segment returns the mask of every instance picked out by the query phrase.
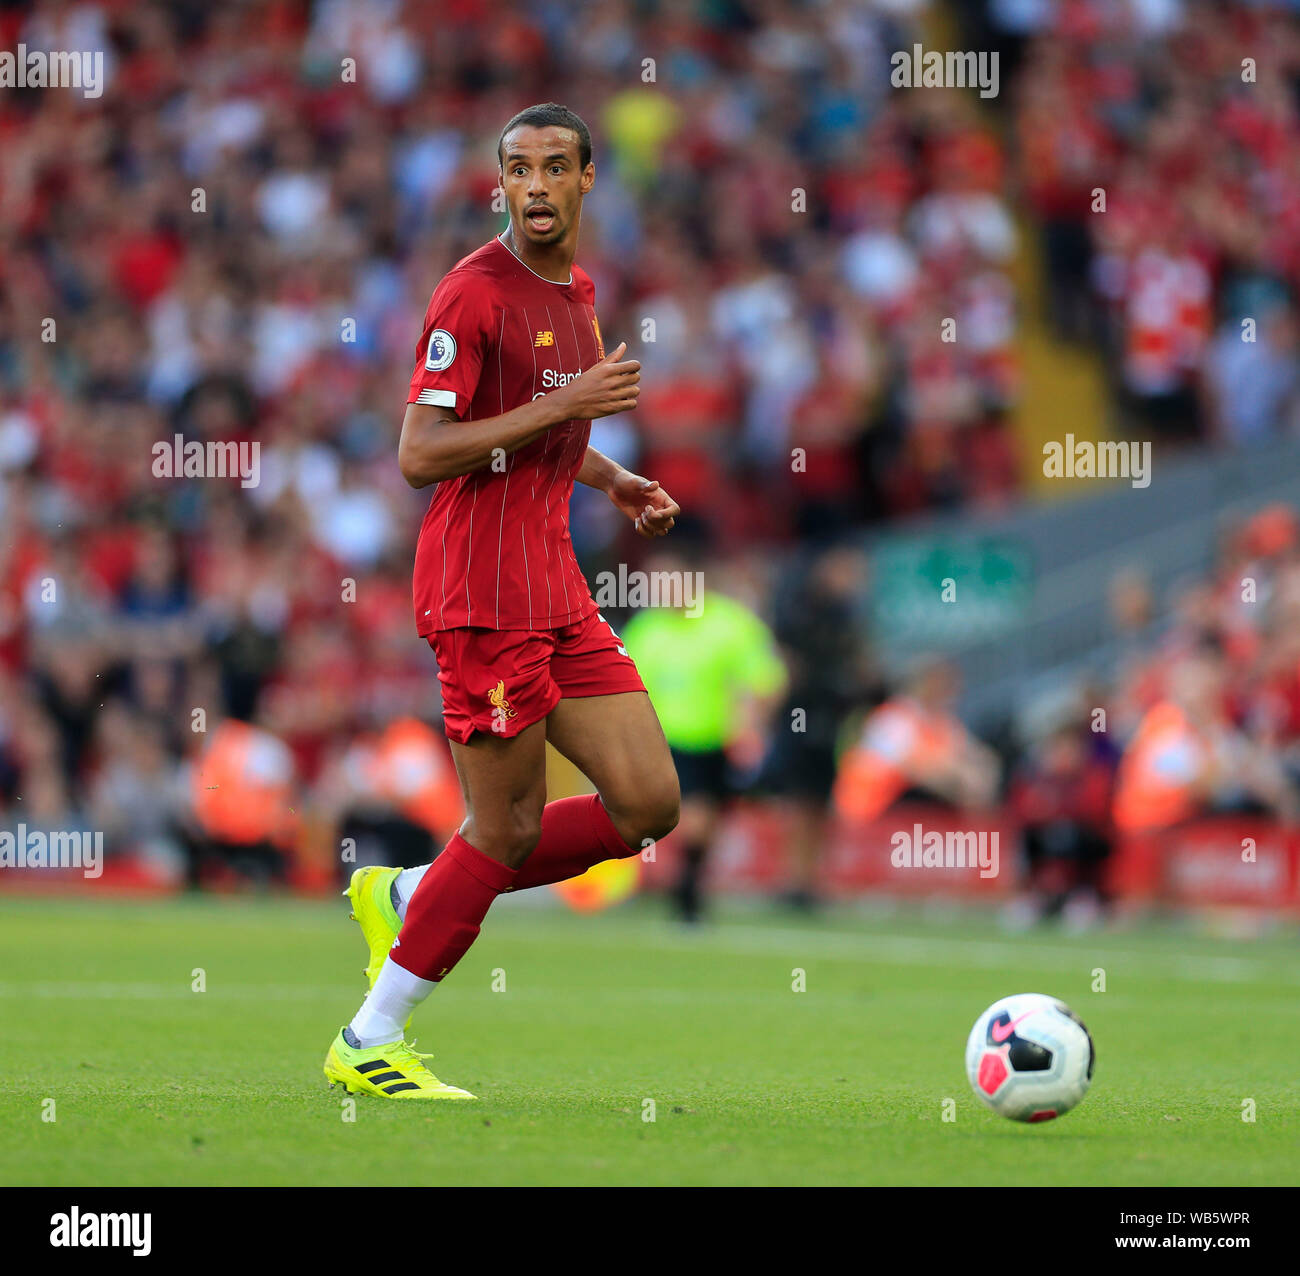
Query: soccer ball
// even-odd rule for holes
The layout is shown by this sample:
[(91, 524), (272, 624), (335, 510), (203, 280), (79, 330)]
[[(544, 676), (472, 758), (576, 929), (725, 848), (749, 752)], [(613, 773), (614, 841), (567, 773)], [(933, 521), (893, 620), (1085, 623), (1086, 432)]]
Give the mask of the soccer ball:
[(1094, 1044), (1084, 1024), (1062, 1001), (1046, 995), (1029, 993), (1006, 997), (994, 1003), (976, 1021), (968, 1039), (965, 1056), (967, 1076), (976, 1095), (995, 1112), (1010, 1119), (1025, 1122), (1042, 1122), (1065, 1114), (1080, 1103), (1091, 1085), (1095, 1058)]

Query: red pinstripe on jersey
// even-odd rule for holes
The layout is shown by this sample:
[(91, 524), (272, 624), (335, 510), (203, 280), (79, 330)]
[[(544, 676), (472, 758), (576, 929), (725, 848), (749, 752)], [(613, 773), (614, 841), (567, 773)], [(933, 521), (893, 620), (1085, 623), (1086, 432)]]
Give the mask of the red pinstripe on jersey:
[[(568, 527), (568, 507), (574, 481), (585, 456), (591, 422), (570, 420), (506, 457), (503, 468), (482, 470), (437, 484), (420, 530), (413, 582), (416, 623), (421, 635), (464, 626), (504, 629), (553, 629), (576, 622), (596, 609), (574, 555)], [(551, 283), (530, 271), (496, 238), (457, 264), (435, 290), (426, 315), (407, 401), (453, 407), (464, 428), (530, 401), (600, 360), (592, 280), (575, 265), (568, 284)]]

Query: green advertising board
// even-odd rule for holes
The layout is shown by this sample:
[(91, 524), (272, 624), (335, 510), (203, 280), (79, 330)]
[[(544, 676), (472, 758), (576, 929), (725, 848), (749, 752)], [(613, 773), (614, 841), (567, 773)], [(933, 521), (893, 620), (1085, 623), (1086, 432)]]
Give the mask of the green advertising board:
[(873, 550), (871, 617), (874, 640), (883, 647), (952, 650), (1007, 633), (1026, 622), (1033, 593), (1032, 562), (1027, 548), (1019, 542), (997, 537), (937, 535), (882, 539)]

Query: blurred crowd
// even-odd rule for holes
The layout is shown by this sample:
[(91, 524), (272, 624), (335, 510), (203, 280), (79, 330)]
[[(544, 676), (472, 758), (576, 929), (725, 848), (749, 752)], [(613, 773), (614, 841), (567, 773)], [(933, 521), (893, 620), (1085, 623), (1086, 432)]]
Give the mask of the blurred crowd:
[(1061, 912), (1081, 926), (1097, 918), (1109, 892), (1105, 864), (1123, 842), (1149, 838), (1208, 815), (1260, 816), (1277, 825), (1294, 826), (1300, 817), (1300, 517), (1291, 505), (1277, 504), (1231, 524), (1222, 533), (1217, 560), (1208, 576), (1178, 583), (1160, 598), (1140, 568), (1126, 568), (1112, 580), (1110, 595), (1111, 637), (1095, 667), (1032, 705), (995, 751), (972, 735), (959, 720), (957, 670), (941, 661), (921, 660), (890, 698), (869, 712), (843, 754), (834, 791), (837, 813), (849, 822), (870, 823), (909, 797), (985, 815), (1001, 807), (1019, 830), (1022, 891), (1011, 914), (1023, 922)]
[[(1017, 492), (1019, 467), (1008, 417), (1018, 397), (1015, 211), (1029, 210), (1043, 229), (1058, 323), (1112, 348), (1133, 403), (1238, 440), (1285, 426), (1293, 399), (1291, 276), (1297, 268), (1296, 30), (1267, 7), (1073, 0), (952, 6), (1003, 47), (1007, 131), (974, 93), (892, 91), (888, 56), (917, 42), (940, 6), (921, 0), (594, 0), (550, 4), (480, 0), (257, 0), (234, 4), (43, 1), (0, 6), (0, 49), (106, 49), (104, 95), (37, 89), (0, 92), (0, 818), (37, 828), (102, 828), (113, 847), (142, 848), (161, 878), (205, 882), (229, 870), (283, 877), (285, 847), (316, 847), (334, 869), (338, 842), (406, 844), (413, 863), (457, 821), (430, 654), (414, 637), (408, 575), (424, 496), (407, 490), (393, 458), (421, 315), (437, 279), (502, 225), (493, 207), (498, 129), (523, 104), (560, 97), (592, 125), (598, 180), (585, 211), (579, 261), (593, 277), (606, 341), (628, 340), (645, 367), (639, 411), (595, 423), (593, 445), (658, 479), (688, 511), (724, 578), (757, 551), (757, 611), (782, 611), (778, 556), (917, 510), (1000, 505)], [(260, 444), (259, 480), (157, 477), (153, 445), (176, 439)], [(588, 574), (638, 553), (620, 517), (596, 493), (576, 492), (571, 528)], [(1262, 65), (1249, 94), (1224, 52), (1245, 38)], [(1251, 730), (1280, 730), (1279, 692), (1259, 693)], [(1095, 170), (1107, 175), (1109, 216), (1085, 216)], [(1260, 340), (1246, 349), (1231, 340), (1238, 313), (1259, 315)], [(1278, 661), (1283, 634), (1261, 644)], [(949, 316), (962, 340), (941, 340)]]
[(1297, 293), (1300, 288), (1300, 26), (1295, 3), (1223, 3), (1219, 0), (993, 0), (963, 7), (970, 36), (1001, 47), (1022, 194), (1042, 232), (1051, 316), (1060, 334), (1101, 344), (1130, 430), (1146, 439), (1205, 439), (1236, 446), (1300, 430)]
[[(41, 2), (0, 8), (0, 48), (107, 50), (105, 92), (92, 100), (72, 90), (4, 90), (0, 110), (0, 810), (33, 826), (93, 826), (142, 839), (195, 876), (194, 837), (258, 846), (257, 863), (347, 814), (338, 781), (358, 737), (381, 737), (397, 717), (436, 723), (438, 693), (426, 649), (412, 638), (408, 567), (423, 497), (407, 491), (393, 461), (403, 396), (426, 298), (444, 271), (497, 230), (495, 136), (520, 104), (560, 96), (586, 116), (596, 137), (599, 180), (586, 209), (580, 261), (596, 280), (603, 330), (642, 355), (647, 391), (635, 419), (598, 422), (595, 445), (659, 479), (696, 516), (715, 551), (836, 532), (926, 505), (995, 499), (1015, 485), (1003, 416), (1014, 392), (1013, 319), (1006, 268), (1015, 243), (998, 145), (962, 94), (891, 94), (887, 54), (913, 36), (921, 4), (682, 3), (276, 2), (220, 5)], [(156, 477), (153, 446), (175, 440), (260, 443), (260, 481)], [(630, 550), (616, 513), (579, 491), (572, 523), (580, 557), (592, 572)], [(953, 311), (968, 339), (941, 344), (939, 319)], [(271, 796), (256, 802), (231, 781), (247, 773)]]

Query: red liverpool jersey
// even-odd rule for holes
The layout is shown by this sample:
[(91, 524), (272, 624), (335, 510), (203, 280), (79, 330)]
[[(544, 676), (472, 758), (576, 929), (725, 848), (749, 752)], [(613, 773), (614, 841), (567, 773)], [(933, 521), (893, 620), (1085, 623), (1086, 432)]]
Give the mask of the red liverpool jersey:
[[(470, 626), (497, 629), (555, 629), (581, 620), (597, 608), (571, 548), (568, 512), (573, 483), (584, 461), (591, 422), (569, 419), (503, 459), (502, 464), (438, 483), (420, 529), (413, 579), (415, 615), (419, 634)], [(459, 262), (436, 287), (427, 311), (407, 401), (453, 408), (461, 422), (444, 428), (473, 430), (473, 421), (501, 415), (568, 382), (604, 357), (590, 278), (575, 265), (568, 283), (549, 282), (529, 269), (497, 238)]]

